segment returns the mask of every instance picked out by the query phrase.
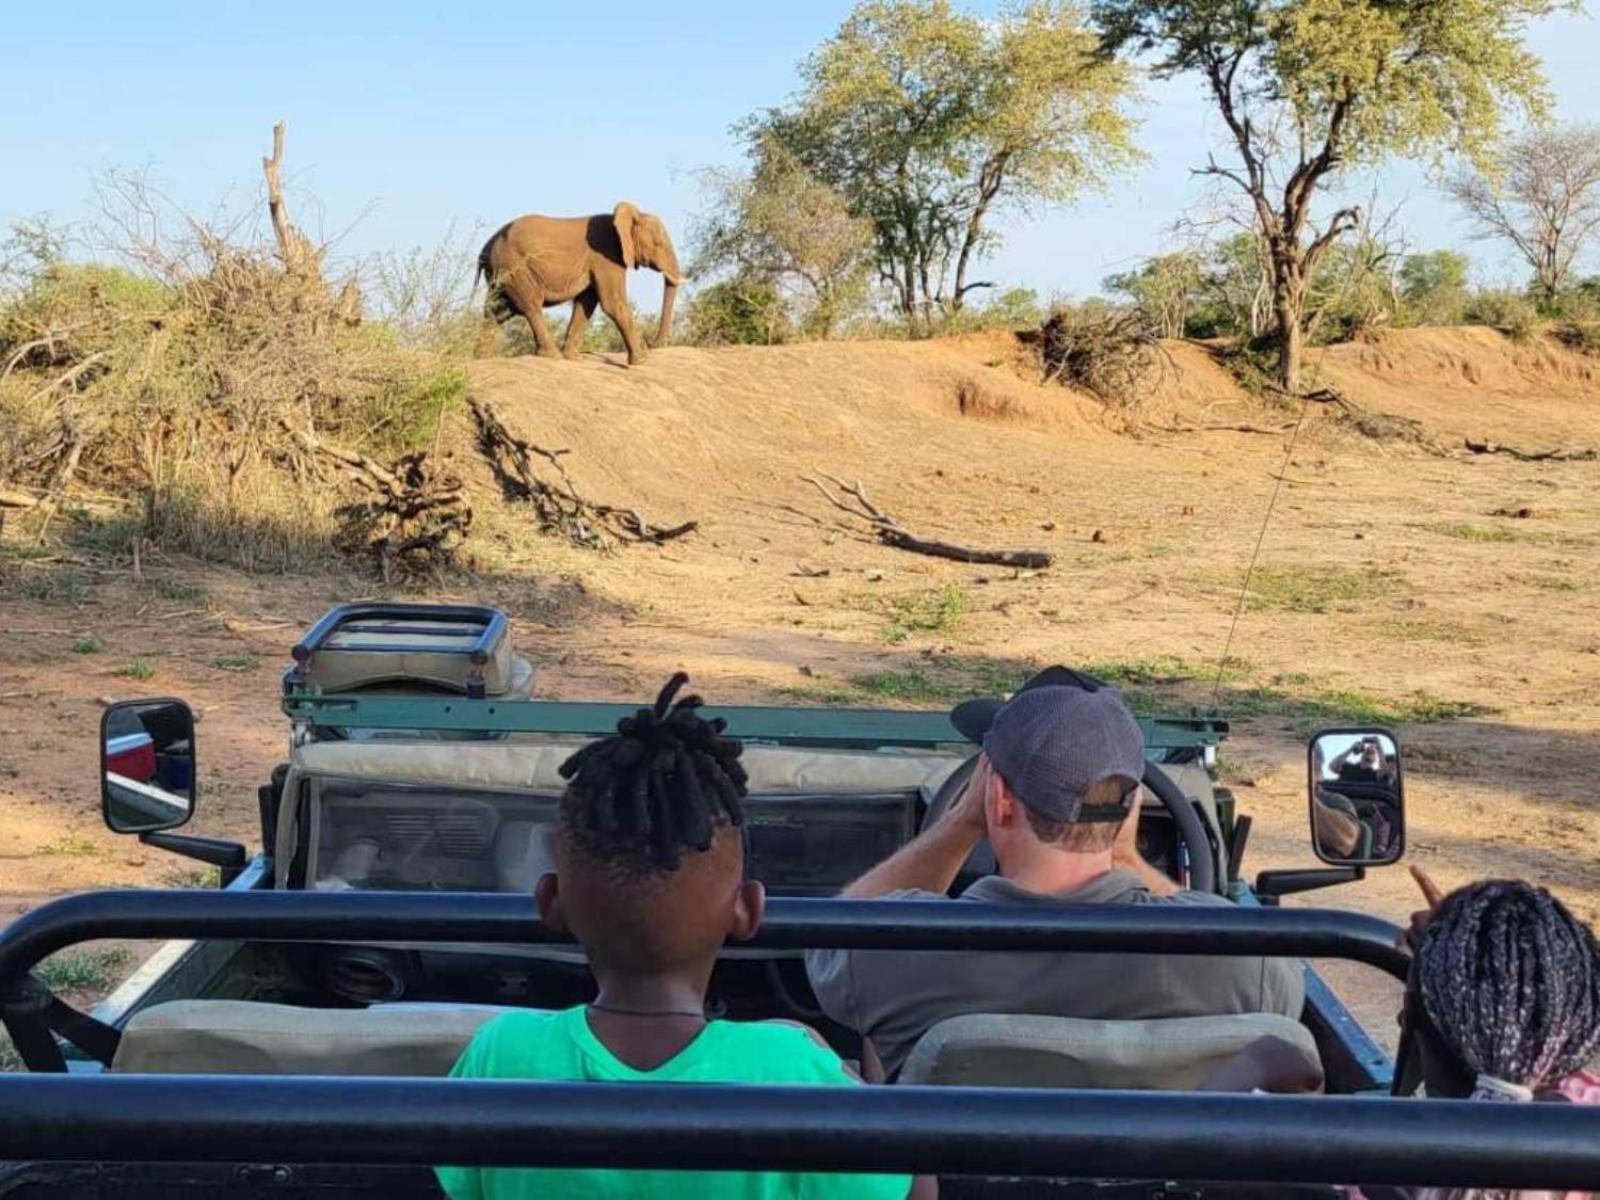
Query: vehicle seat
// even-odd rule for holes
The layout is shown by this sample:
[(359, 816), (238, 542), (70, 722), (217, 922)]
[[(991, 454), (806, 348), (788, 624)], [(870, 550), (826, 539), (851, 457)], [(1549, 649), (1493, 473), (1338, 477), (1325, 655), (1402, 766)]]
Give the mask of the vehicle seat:
[(1275, 1036), (1297, 1048), (1311, 1064), (1321, 1064), (1312, 1035), (1303, 1025), (1282, 1015), (1261, 1013), (1145, 1020), (1096, 1020), (1030, 1015), (966, 1015), (939, 1022), (918, 1041), (899, 1076), (898, 1083), (977, 1087), (1046, 1087), (1139, 1090), (1190, 1090), (1211, 1070), (1261, 1037)]
[(118, 1073), (165, 1074), (242, 1074), (339, 1076), (445, 1076), (480, 1026), (508, 1009), (486, 1005), (385, 1005), (364, 1009), (320, 1009), (235, 1000), (182, 1000), (155, 1005), (134, 1015), (125, 1028), (111, 1068)]

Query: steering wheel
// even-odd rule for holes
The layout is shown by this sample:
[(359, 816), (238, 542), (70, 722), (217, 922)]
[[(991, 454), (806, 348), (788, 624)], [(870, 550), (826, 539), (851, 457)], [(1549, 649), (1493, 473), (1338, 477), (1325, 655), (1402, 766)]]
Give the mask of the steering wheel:
[[(1215, 861), (1203, 824), (1192, 802), (1165, 771), (1158, 765), (1146, 762), (1142, 779), (1143, 786), (1161, 801), (1173, 820), (1180, 838), (1188, 853), (1191, 890), (1209, 893), (1216, 892), (1216, 874)], [(966, 787), (977, 767), (979, 755), (975, 754), (964, 761), (939, 788), (930, 804), (922, 828), (927, 828), (942, 817)], [(962, 872), (980, 875), (994, 874), (999, 869), (986, 837), (974, 848), (962, 868)]]

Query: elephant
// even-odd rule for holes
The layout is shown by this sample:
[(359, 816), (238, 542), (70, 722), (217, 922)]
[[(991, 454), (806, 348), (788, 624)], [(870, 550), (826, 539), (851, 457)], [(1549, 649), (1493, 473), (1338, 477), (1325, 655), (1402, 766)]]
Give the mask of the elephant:
[(616, 326), (626, 346), (630, 366), (644, 360), (647, 347), (634, 328), (626, 291), (627, 271), (636, 267), (649, 267), (663, 274), (664, 284), (659, 328), (651, 345), (664, 345), (670, 337), (674, 303), (683, 276), (672, 242), (661, 219), (624, 200), (609, 214), (570, 218), (526, 215), (506, 223), (489, 238), (479, 255), (478, 270), (489, 286), (477, 349), (479, 358), (491, 353), (499, 324), (519, 314), (528, 321), (541, 356), (555, 356), (558, 351), (542, 310), (571, 300), (572, 312), (560, 353), (569, 359), (578, 356), (595, 306), (601, 307)]

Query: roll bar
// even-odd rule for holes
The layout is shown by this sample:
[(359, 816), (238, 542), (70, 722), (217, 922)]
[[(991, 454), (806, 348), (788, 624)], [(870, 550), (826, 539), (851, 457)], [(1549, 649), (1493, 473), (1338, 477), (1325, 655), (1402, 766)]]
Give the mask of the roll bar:
[(1491, 1105), (1444, 1101), (909, 1087), (828, 1089), (707, 1085), (643, 1085), (425, 1079), (0, 1075), (0, 1142), (10, 1160), (169, 1162), (232, 1162), (584, 1166), (906, 1172), (1230, 1181), (1589, 1189), (1600, 1183), (1600, 1109), (1568, 1105)]
[[(1404, 981), (1410, 958), (1399, 946), (1399, 927), (1366, 915), (1331, 910), (1234, 907), (1100, 905), (1045, 907), (928, 901), (774, 898), (768, 902), (764, 925), (749, 945), (758, 948), (819, 948), (1102, 952), (1179, 955), (1247, 955), (1349, 959), (1368, 964)], [(543, 927), (526, 895), (473, 893), (124, 890), (79, 894), (54, 901), (26, 913), (0, 932), (0, 993), (46, 956), (72, 944), (104, 938), (177, 938), (307, 942), (392, 941), (419, 943), (554, 943), (571, 941)]]

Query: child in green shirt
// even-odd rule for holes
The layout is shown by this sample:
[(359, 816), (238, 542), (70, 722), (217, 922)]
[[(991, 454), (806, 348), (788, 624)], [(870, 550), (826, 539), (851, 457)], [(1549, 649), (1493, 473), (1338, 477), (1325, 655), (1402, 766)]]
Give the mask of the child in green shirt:
[[(704, 999), (718, 951), (726, 938), (747, 939), (758, 929), (764, 906), (763, 886), (744, 878), (741, 803), (747, 789), (739, 742), (722, 736), (723, 723), (698, 717), (699, 697), (672, 700), (688, 677), (680, 672), (665, 686), (655, 705), (619, 722), (618, 734), (586, 746), (560, 768), (569, 783), (560, 803), (555, 842), (556, 872), (539, 879), (534, 894), (543, 920), (549, 927), (570, 932), (583, 944), (599, 991), (591, 1005), (559, 1012), (521, 1011), (500, 1016), (480, 1030), (452, 1070), (453, 1077), (637, 1082), (856, 1085), (858, 1081), (812, 1031), (790, 1023), (707, 1020)], [(698, 1200), (857, 1197), (866, 1200), (904, 1200), (913, 1185), (909, 1176), (736, 1172), (438, 1167), (438, 1179), (453, 1200), (519, 1200), (536, 1197), (694, 1197)]]

